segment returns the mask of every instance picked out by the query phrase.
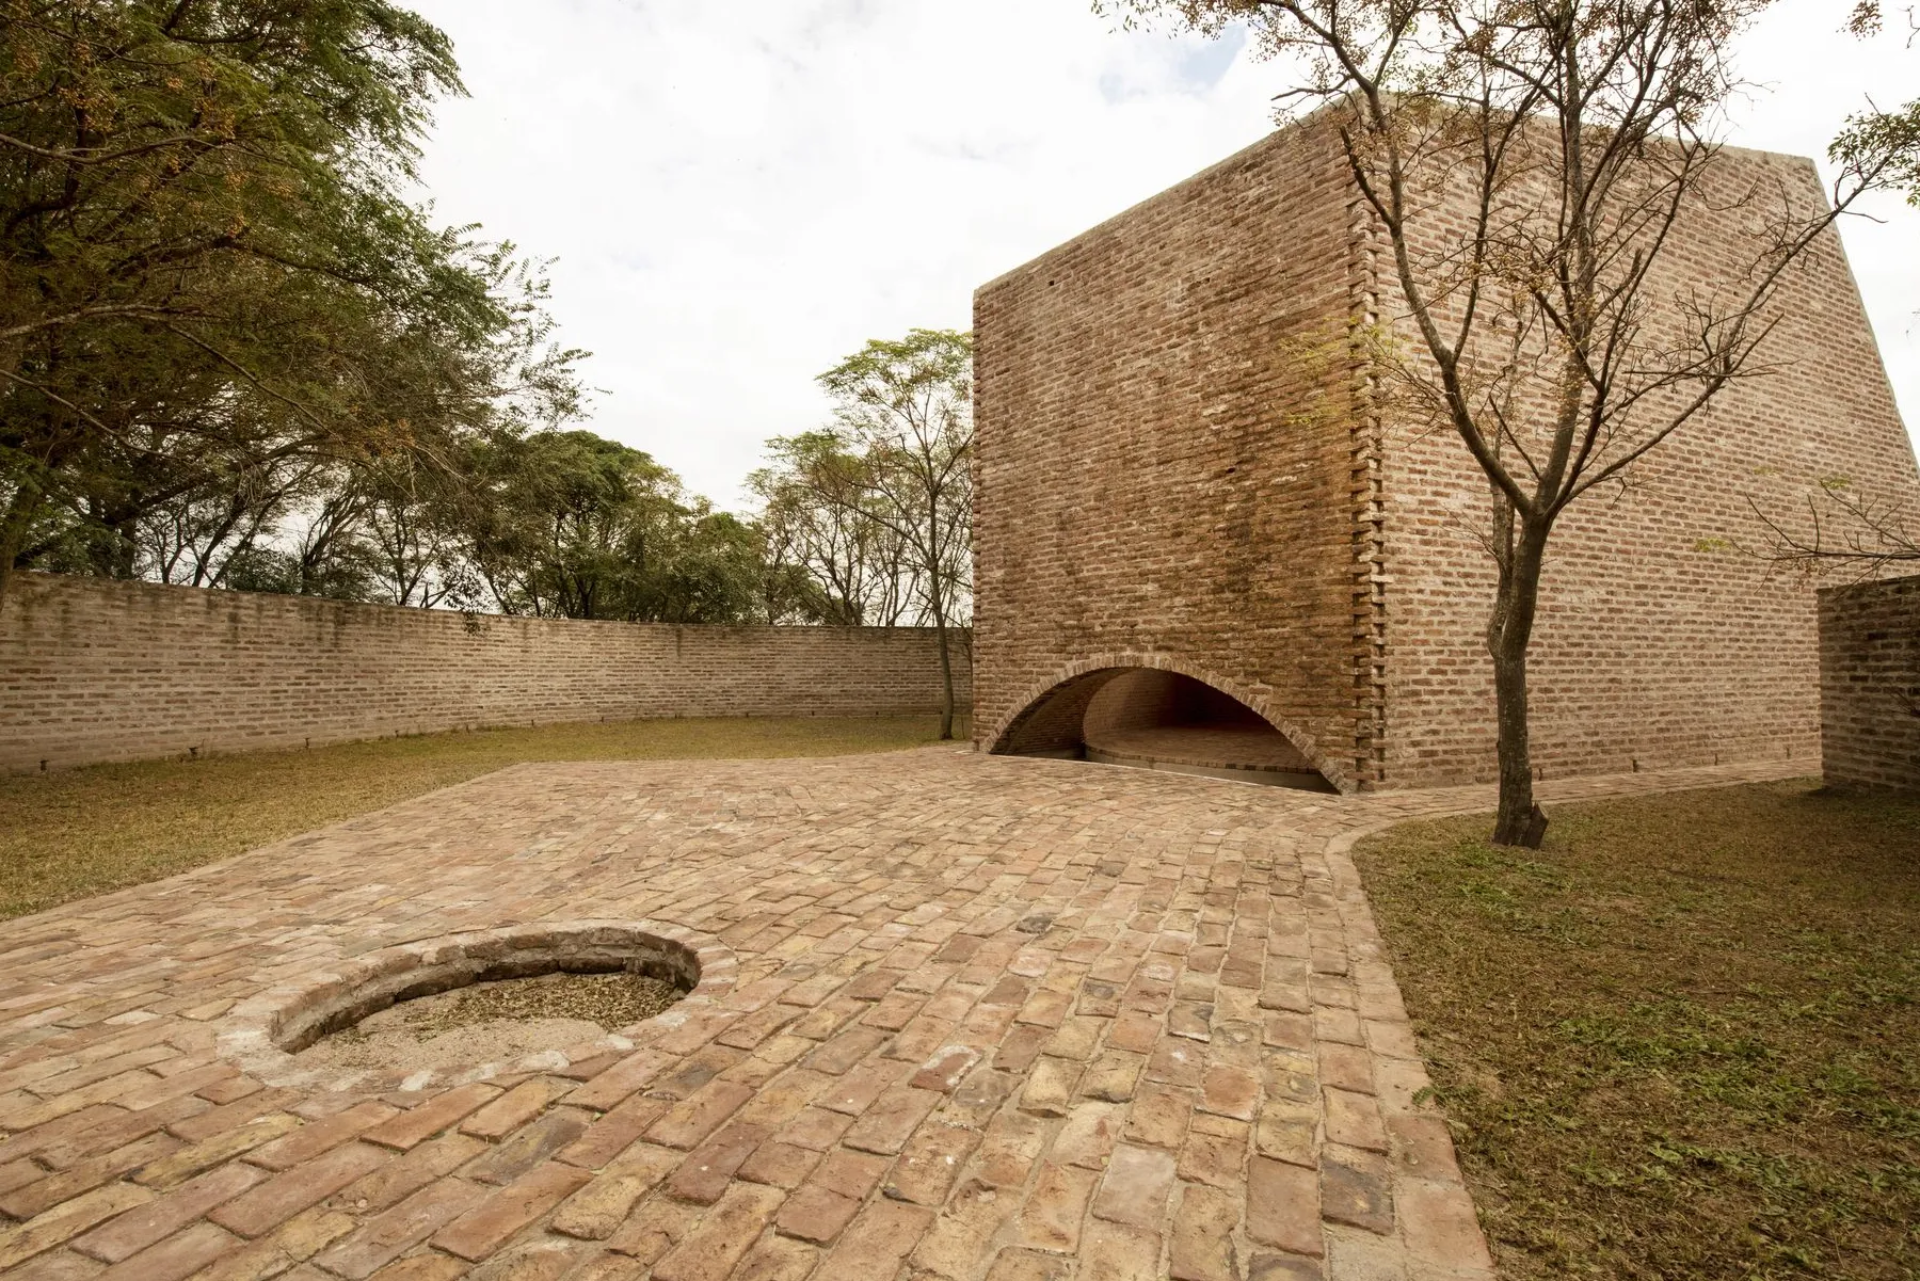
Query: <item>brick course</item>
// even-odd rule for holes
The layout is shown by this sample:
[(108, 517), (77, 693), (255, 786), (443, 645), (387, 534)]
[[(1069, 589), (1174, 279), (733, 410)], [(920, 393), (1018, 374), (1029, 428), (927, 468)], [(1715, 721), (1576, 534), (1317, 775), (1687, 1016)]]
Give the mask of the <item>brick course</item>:
[[(1006, 749), (1077, 726), (1091, 689), (1072, 686), (1051, 710), (1026, 714), (1068, 679), (1109, 667), (1152, 666), (1198, 678), (1257, 709), (1342, 789), (1452, 784), (1494, 777), (1494, 699), (1484, 636), (1495, 568), (1476, 540), (1488, 512), (1487, 485), (1459, 439), (1393, 407), (1363, 342), (1369, 333), (1416, 345), (1382, 237), (1349, 183), (1335, 138), (1312, 122), (1284, 130), (983, 287), (977, 294), (976, 736), (982, 747)], [(1786, 280), (1760, 378), (1736, 386), (1633, 470), (1631, 486), (1587, 496), (1560, 521), (1551, 548), (1532, 660), (1534, 760), (1546, 777), (1738, 761), (1815, 759), (1819, 724), (1814, 588), (1726, 545), (1763, 543), (1749, 500), (1780, 518), (1801, 510), (1820, 478), (1843, 474), (1885, 499), (1920, 498), (1920, 477), (1837, 236), (1828, 232)], [(1734, 277), (1750, 247), (1740, 210), (1690, 209), (1678, 242), (1647, 287), (1650, 300)], [(1803, 209), (1822, 199), (1817, 173), (1806, 159), (1728, 150), (1719, 180), (1733, 190), (1789, 191)], [(1432, 253), (1461, 219), (1443, 207), (1419, 231)]]
[(1829, 589), (1819, 591), (1819, 635), (1821, 682), (1822, 769), (1829, 785), (1896, 789), (1920, 793), (1920, 575)]
[[(939, 709), (940, 685), (935, 636), (927, 629), (680, 626), (481, 616), (280, 596), (19, 573), (0, 611), (0, 771), (187, 753), (275, 748), (469, 727), (643, 717), (921, 714)], [(964, 649), (956, 649), (959, 700), (968, 698)]]

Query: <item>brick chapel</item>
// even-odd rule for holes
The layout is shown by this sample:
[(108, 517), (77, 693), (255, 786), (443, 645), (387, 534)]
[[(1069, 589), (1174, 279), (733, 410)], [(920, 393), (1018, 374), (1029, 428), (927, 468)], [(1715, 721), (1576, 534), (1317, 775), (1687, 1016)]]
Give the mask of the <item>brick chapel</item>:
[[(1470, 783), (1495, 777), (1494, 693), (1484, 638), (1496, 569), (1474, 534), (1489, 506), (1487, 482), (1459, 439), (1378, 411), (1364, 347), (1339, 335), (1407, 321), (1393, 312), (1393, 266), (1330, 131), (1307, 123), (1280, 132), (982, 287), (976, 294), (975, 736), (984, 751), (1081, 757), (1341, 791)], [(1814, 585), (1755, 554), (1755, 510), (1801, 511), (1820, 478), (1845, 475), (1894, 497), (1920, 496), (1920, 475), (1838, 236), (1829, 230), (1789, 275), (1766, 348), (1767, 376), (1732, 385), (1696, 420), (1635, 466), (1631, 485), (1571, 506), (1554, 532), (1531, 657), (1533, 759), (1544, 777), (1772, 759), (1818, 761), (1820, 720)], [(1659, 271), (1708, 273), (1741, 252), (1741, 213), (1693, 207)], [(1812, 161), (1729, 149), (1715, 163), (1812, 203), (1824, 198)]]

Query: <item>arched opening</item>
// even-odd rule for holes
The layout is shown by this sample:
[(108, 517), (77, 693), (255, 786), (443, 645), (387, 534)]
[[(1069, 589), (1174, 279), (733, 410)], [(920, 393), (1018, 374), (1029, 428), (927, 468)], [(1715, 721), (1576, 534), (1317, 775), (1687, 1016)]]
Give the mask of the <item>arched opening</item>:
[(998, 754), (1041, 756), (1171, 771), (1328, 792), (1337, 790), (1296, 745), (1253, 708), (1193, 677), (1155, 667), (1111, 667), (1085, 673), (1054, 687), (1017, 716), (990, 750)]

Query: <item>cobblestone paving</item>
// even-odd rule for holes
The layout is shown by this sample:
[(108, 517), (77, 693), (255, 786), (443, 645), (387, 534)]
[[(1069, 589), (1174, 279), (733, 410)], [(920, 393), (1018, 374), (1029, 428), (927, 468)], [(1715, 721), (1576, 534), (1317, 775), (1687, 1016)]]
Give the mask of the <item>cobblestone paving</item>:
[[(1488, 807), (1484, 788), (1344, 798), (1085, 764), (993, 758), (945, 749), (834, 760), (533, 765), (514, 768), (183, 876), (0, 925), (0, 1271), (17, 1278), (580, 1279), (1122, 1281), (1488, 1278), (1491, 1267), (1440, 1116), (1418, 1096), (1427, 1081), (1346, 849), (1356, 834), (1404, 817)], [(668, 921), (733, 952), (734, 982), (710, 1003), (639, 1026), (625, 1045), (545, 1071), (387, 1093), (264, 1083), (219, 1054), (241, 1003), (380, 949), (459, 931), (606, 918)], [(1718, 768), (1551, 786), (1559, 798), (1740, 781), (1765, 772)]]

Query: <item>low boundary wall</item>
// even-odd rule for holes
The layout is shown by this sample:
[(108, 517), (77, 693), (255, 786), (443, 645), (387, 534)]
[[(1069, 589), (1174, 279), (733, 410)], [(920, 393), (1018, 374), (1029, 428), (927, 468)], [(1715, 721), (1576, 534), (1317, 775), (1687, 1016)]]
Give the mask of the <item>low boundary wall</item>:
[(1820, 590), (1819, 621), (1823, 774), (1828, 785), (1898, 789), (1920, 793), (1920, 575)]
[[(936, 636), (931, 629), (683, 626), (481, 616), (295, 597), (20, 573), (0, 607), (0, 771), (40, 770), (113, 760), (284, 747), (469, 727), (647, 717), (892, 715), (937, 712), (941, 698)], [(971, 700), (964, 651), (956, 649), (956, 696), (963, 709)]]

